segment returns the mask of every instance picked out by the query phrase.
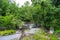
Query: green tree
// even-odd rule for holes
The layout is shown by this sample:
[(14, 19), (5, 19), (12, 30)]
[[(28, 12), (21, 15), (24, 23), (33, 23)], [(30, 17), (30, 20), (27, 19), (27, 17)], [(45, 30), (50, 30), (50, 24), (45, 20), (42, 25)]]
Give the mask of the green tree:
[[(51, 4), (50, 0), (47, 1), (47, 0), (44, 1), (43, 0), (39, 0), (41, 2), (39, 3), (38, 2), (35, 4), (35, 6), (33, 6), (34, 7), (34, 14), (33, 17), (36, 23), (38, 23), (41, 24), (41, 26), (45, 27), (46, 28), (46, 27), (49, 28), (49, 27), (56, 27), (56, 24), (58, 20), (55, 18), (55, 15), (58, 15), (56, 14), (56, 7), (55, 6), (52, 6), (52, 4)], [(33, 5), (35, 1), (32, 1), (33, 2)], [(37, 6), (36, 4), (38, 4)], [(36, 0), (37, 1), (37, 0)], [(36, 11), (35, 11), (36, 10)], [(56, 16), (57, 17), (57, 16)]]
[(6, 14), (6, 10), (9, 3), (8, 4), (8, 0), (0, 0), (0, 15), (4, 16)]
[(55, 5), (57, 8), (60, 4), (60, 0), (51, 0), (53, 5)]

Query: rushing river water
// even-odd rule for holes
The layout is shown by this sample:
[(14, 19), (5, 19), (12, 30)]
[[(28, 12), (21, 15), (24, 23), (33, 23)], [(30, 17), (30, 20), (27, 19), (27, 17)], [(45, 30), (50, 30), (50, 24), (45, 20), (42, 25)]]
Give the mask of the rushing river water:
[[(0, 36), (0, 40), (11, 40), (18, 39), (21, 35), (21, 33), (17, 33), (12, 35), (6, 36)], [(34, 34), (35, 32), (36, 31), (40, 29), (38, 28), (33, 28), (28, 31), (25, 31), (26, 34)]]

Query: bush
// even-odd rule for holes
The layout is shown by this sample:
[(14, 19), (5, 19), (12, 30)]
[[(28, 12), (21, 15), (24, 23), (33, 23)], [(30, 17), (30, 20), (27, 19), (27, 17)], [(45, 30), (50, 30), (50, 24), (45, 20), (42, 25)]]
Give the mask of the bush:
[(15, 30), (7, 30), (3, 31), (0, 31), (0, 36), (10, 35), (15, 33)]
[(58, 40), (58, 37), (57, 39), (56, 35), (51, 34), (47, 35), (50, 37), (50, 40)]
[(54, 30), (56, 31), (53, 33), (58, 34), (60, 33), (60, 30)]

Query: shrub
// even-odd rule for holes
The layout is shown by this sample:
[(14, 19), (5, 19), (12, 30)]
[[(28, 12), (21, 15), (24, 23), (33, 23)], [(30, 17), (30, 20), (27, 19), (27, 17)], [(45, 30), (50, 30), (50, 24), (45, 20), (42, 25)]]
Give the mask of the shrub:
[(57, 35), (51, 34), (47, 35), (50, 37), (50, 40), (57, 40), (59, 39), (55, 36)]
[(60, 33), (60, 30), (54, 30), (56, 31), (53, 33), (58, 34)]

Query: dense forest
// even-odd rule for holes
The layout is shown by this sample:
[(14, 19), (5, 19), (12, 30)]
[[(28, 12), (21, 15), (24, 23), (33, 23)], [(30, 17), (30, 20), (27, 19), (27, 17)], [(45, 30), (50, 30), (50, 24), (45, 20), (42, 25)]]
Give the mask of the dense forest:
[(32, 6), (31, 4), (30, 6), (28, 1), (25, 3), (26, 4), (21, 7), (20, 8), (18, 4), (17, 6), (15, 2), (13, 3), (9, 3), (9, 1), (7, 0), (0, 0), (0, 27), (2, 30), (3, 26), (6, 30), (7, 28), (11, 29), (15, 29), (17, 27), (21, 26), (24, 22), (26, 20), (30, 20), (31, 23), (39, 24), (40, 26), (41, 27), (48, 28), (52, 27), (56, 29), (59, 29), (60, 27), (60, 0), (31, 0), (32, 2)]

